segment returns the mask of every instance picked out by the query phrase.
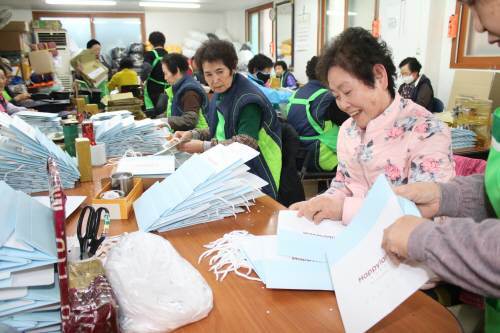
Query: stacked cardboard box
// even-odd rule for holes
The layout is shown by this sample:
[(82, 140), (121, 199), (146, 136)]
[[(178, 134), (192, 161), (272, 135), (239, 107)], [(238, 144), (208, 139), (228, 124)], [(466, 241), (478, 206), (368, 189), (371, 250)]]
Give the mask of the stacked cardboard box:
[(122, 93), (118, 94), (110, 95), (107, 108), (105, 109), (108, 111), (114, 111), (127, 110), (131, 112), (136, 120), (140, 120), (146, 117), (142, 109), (142, 104), (143, 104), (142, 100), (134, 97), (132, 93)]

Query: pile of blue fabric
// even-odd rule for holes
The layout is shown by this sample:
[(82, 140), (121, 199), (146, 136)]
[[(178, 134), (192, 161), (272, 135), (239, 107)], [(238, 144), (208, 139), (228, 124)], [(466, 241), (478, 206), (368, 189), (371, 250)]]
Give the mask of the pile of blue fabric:
[(472, 148), (476, 146), (477, 140), (477, 136), (475, 132), (471, 130), (467, 129), (459, 128), (452, 128), (451, 130), (452, 142), (452, 148), (454, 149), (467, 148)]

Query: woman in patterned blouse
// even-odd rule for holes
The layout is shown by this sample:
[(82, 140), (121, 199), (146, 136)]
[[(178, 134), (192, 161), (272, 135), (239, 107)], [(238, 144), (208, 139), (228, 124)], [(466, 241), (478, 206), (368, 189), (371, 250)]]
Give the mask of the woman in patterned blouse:
[(337, 37), (331, 45), (325, 49), (317, 68), (319, 76), (329, 87), (335, 96), (339, 108), (351, 117), (340, 127), (337, 145), (337, 154), (339, 162), (336, 175), (330, 188), (324, 193), (309, 200), (294, 204), (289, 209), (299, 210), (299, 216), (305, 216), (316, 223), (326, 219), (341, 220), (347, 224), (361, 205), (364, 197), (379, 174), (383, 174), (394, 185), (425, 181), (444, 182), (455, 176), (451, 145), (450, 129), (424, 108), (407, 99), (402, 98), (395, 90), (394, 80), (396, 69), (392, 61), (391, 54), (385, 43), (377, 41), (369, 32), (361, 28), (350, 28)]

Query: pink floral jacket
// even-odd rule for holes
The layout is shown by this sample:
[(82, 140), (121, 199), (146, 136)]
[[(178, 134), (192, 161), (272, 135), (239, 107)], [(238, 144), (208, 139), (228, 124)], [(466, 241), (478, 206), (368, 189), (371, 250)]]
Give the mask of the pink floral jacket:
[(347, 224), (361, 205), (364, 197), (378, 176), (383, 173), (394, 186), (410, 183), (427, 181), (444, 182), (455, 176), (454, 161), (452, 155), (450, 130), (445, 124), (434, 117), (431, 113), (421, 106), (396, 94), (395, 98), (388, 108), (376, 118), (370, 121), (365, 130), (360, 129), (351, 118), (344, 122), (340, 128), (337, 147), (337, 154), (339, 162), (336, 175), (330, 187), (324, 195), (331, 195), (345, 198), (344, 203), (342, 221)]

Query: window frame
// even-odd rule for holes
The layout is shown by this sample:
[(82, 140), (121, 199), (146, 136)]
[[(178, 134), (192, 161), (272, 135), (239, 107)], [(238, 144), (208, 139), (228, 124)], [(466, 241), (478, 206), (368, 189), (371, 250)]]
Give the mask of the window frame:
[[(260, 11), (268, 9), (273, 9), (274, 5), (273, 1), (255, 7), (249, 8), (245, 10), (245, 40), (249, 42), (250, 34), (250, 30), (251, 32), (250, 25), (251, 21), (250, 18), (252, 14), (257, 13), (259, 18), (259, 30), (260, 28)], [(275, 47), (274, 32), (275, 28), (273, 23), (273, 29), (271, 38), (272, 48), (271, 53), (274, 59), (276, 53), (275, 52)], [(261, 39), (259, 33), (257, 37), (258, 39), (258, 47), (259, 53), (261, 48)]]
[[(320, 25), (318, 31), (318, 43), (317, 48), (319, 54), (326, 44), (327, 44), (328, 40), (326, 40), (326, 17), (327, 13), (326, 6), (326, 0), (320, 0), (319, 11), (319, 15), (320, 19), (318, 20)], [(349, 27), (349, 15), (348, 17), (349, 9), (349, 0), (344, 0), (344, 30)], [(374, 9), (373, 18), (372, 22), (379, 19), (379, 0), (369, 0), (374, 2)]]
[[(273, 46), (278, 40), (278, 23), (277, 6), (289, 4), (291, 5), (291, 11), (292, 9), (291, 18), (292, 23), (291, 30), (291, 62), (289, 66), (293, 71), (294, 61), (294, 43), (295, 37), (294, 39), (295, 27), (295, 6), (293, 0), (285, 0), (279, 2), (275, 4), (274, 9), (276, 11), (276, 15), (274, 20), (273, 29), (274, 30), (273, 35)], [(276, 44), (275, 49), (274, 56), (276, 62), (277, 60), (278, 52)]]
[(469, 29), (469, 22), (468, 18), (470, 14), (470, 8), (459, 1), (456, 2), (455, 14), (458, 19), (458, 32), (457, 37), (452, 39), (452, 46), (450, 60), (450, 68), (481, 69), (495, 70), (500, 69), (500, 56), (487, 56), (483, 57), (469, 56), (465, 55), (467, 36)]
[(77, 17), (82, 18), (89, 18), (90, 24), (91, 38), (96, 39), (95, 31), (94, 18), (139, 18), (141, 27), (141, 42), (145, 43), (146, 39), (145, 24), (145, 17), (144, 13), (125, 13), (103, 12), (96, 13), (80, 12), (72, 12), (40, 11), (32, 11), (33, 20), (38, 20), (42, 17), (64, 17), (73, 18)]

